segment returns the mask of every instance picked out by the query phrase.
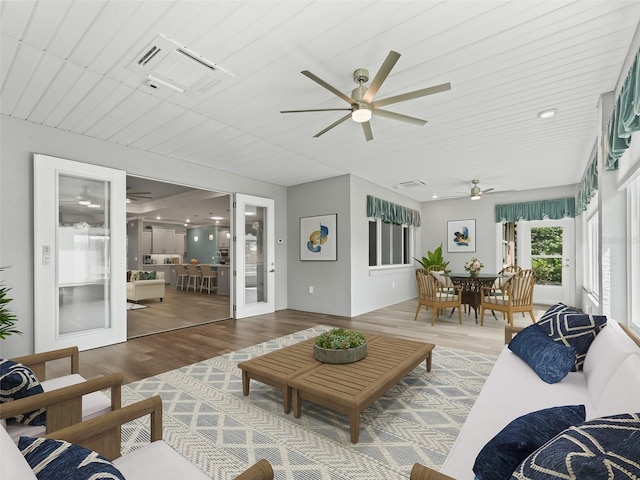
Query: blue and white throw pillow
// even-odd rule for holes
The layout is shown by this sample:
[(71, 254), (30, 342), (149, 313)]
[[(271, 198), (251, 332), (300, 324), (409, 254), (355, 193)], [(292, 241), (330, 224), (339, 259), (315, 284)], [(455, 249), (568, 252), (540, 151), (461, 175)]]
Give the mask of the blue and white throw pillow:
[[(33, 371), (29, 368), (19, 363), (5, 359), (0, 359), (0, 403), (7, 402), (43, 393), (44, 391), (39, 381)], [(38, 426), (42, 426), (46, 425), (46, 409), (42, 408), (35, 411), (25, 413), (16, 417), (15, 420), (26, 425)]]
[(489, 441), (482, 449), (476, 458), (473, 468), (477, 480), (508, 480), (518, 465), (534, 451), (568, 427), (585, 422), (585, 405), (569, 405), (549, 408), (532, 412), (524, 415), (513, 420)]
[(514, 472), (511, 478), (515, 480), (526, 480), (571, 479), (629, 479), (640, 478), (640, 413), (632, 413), (597, 418), (566, 429), (525, 459)]
[(603, 315), (591, 315), (582, 313), (561, 303), (558, 303), (547, 310), (543, 316), (537, 322), (554, 340), (568, 346), (576, 347), (576, 361), (572, 371), (582, 370), (584, 362), (588, 349), (598, 333), (606, 326), (607, 321), (607, 317)]
[(27, 437), (20, 437), (18, 447), (29, 464), (38, 480), (99, 480), (103, 479), (116, 480), (125, 480), (122, 474), (109, 460), (95, 452), (71, 443), (59, 440)]

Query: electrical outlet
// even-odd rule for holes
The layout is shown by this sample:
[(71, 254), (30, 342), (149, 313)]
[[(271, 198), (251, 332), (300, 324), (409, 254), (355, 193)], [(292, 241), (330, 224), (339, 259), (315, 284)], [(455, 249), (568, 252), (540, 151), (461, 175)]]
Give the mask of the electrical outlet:
[(309, 286), (308, 288), (308, 292), (309, 294), (313, 294), (314, 288), (313, 286)]

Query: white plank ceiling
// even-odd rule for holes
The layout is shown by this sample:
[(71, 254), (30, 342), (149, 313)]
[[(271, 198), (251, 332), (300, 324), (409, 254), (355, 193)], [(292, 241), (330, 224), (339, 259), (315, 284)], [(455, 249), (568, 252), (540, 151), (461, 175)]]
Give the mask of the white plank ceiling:
[[(640, 18), (640, 1), (451, 1), (197, 1), (1, 0), (0, 114), (286, 186), (349, 173), (389, 188), (406, 181), (421, 180), (429, 185), (401, 190), (404, 195), (423, 201), (469, 191), (473, 178), (481, 179), (481, 187), (502, 190), (521, 190), (578, 183), (596, 137), (596, 106), (599, 95), (613, 90)], [(385, 107), (392, 111), (429, 120), (423, 127), (374, 116), (371, 123), (374, 139), (366, 143), (361, 126), (349, 119), (318, 138), (312, 137), (346, 112), (280, 114), (280, 110), (349, 107), (341, 99), (299, 73), (306, 69), (348, 95), (355, 86), (352, 76), (356, 68), (367, 68), (373, 77), (391, 49), (402, 55), (375, 99), (449, 82), (452, 90)], [(165, 87), (149, 88), (143, 75), (125, 68), (160, 33), (232, 73), (204, 95), (187, 95)], [(537, 117), (538, 111), (555, 107), (559, 114), (545, 121)]]

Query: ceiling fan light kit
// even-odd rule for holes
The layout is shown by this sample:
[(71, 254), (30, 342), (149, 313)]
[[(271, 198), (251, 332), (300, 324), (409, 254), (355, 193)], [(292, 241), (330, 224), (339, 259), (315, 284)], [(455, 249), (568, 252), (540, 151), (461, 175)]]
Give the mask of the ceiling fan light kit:
[(366, 141), (373, 140), (373, 135), (369, 121), (373, 115), (379, 116), (420, 126), (426, 125), (427, 121), (421, 119), (380, 109), (380, 107), (413, 99), (449, 90), (451, 89), (451, 84), (447, 83), (374, 101), (375, 96), (400, 57), (399, 53), (390, 51), (369, 86), (364, 85), (369, 79), (369, 70), (362, 68), (356, 69), (353, 73), (353, 81), (359, 85), (352, 92), (350, 97), (318, 77), (308, 71), (300, 72), (349, 104), (350, 108), (309, 109), (303, 110), (285, 110), (280, 113), (292, 113), (338, 111), (346, 111), (350, 112), (316, 134), (315, 139), (345, 121), (350, 117), (353, 121), (361, 124)]

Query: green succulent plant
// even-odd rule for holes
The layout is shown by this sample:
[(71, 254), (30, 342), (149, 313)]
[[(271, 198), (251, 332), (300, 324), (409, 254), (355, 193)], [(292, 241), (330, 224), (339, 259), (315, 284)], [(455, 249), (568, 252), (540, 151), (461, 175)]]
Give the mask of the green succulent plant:
[(420, 259), (413, 257), (416, 261), (422, 265), (422, 267), (426, 269), (431, 266), (436, 266), (441, 267), (442, 270), (447, 271), (447, 267), (450, 262), (444, 260), (442, 246), (442, 242), (439, 246), (432, 251), (427, 251), (427, 256)]
[(354, 348), (362, 345), (366, 343), (366, 337), (360, 332), (343, 328), (335, 328), (323, 333), (315, 338), (315, 345), (322, 348), (336, 350)]
[[(0, 339), (4, 339), (13, 334), (23, 334), (14, 327), (17, 320), (16, 316), (8, 309), (8, 305), (12, 300), (12, 298), (8, 297), (8, 293), (11, 289), (5, 286), (3, 282), (0, 282)], [(5, 267), (0, 267), (0, 271), (4, 271)]]

